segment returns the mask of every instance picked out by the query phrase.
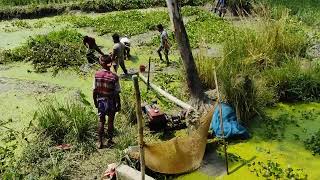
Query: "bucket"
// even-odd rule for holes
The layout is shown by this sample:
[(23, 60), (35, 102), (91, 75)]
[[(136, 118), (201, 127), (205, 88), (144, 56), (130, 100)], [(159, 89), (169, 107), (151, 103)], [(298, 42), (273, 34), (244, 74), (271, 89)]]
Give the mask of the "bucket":
[(144, 65), (140, 65), (140, 71), (141, 73), (145, 72), (146, 68), (146, 66)]

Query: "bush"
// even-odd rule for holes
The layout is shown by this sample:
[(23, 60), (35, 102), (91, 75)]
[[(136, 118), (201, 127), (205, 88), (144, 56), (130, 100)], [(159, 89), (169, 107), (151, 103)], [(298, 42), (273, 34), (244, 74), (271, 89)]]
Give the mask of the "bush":
[(69, 143), (73, 143), (74, 145), (86, 143), (93, 143), (95, 138), (97, 119), (96, 114), (92, 110), (91, 106), (87, 106), (79, 102), (73, 101), (64, 104), (56, 103), (50, 103), (42, 105), (40, 109), (36, 112), (35, 117), (38, 122), (38, 128), (44, 132), (46, 136), (50, 137), (55, 144)]
[[(107, 12), (123, 10), (136, 9), (156, 7), (162, 7), (166, 6), (166, 2), (157, 0), (95, 0), (88, 0), (69, 2), (73, 0), (71, 0), (66, 3), (62, 3), (55, 1), (57, 3), (47, 3), (53, 1), (37, 1), (41, 3), (37, 3), (30, 5), (30, 0), (26, 0), (21, 3), (14, 3), (19, 1), (14, 1), (9, 3), (9, 1), (2, 2), (2, 4), (7, 5), (28, 5), (26, 6), (12, 6), (14, 7), (6, 6), (0, 8), (0, 19), (8, 19), (17, 18), (21, 19), (26, 18), (36, 18), (61, 14), (68, 11), (73, 10), (80, 10), (86, 12)], [(202, 5), (211, 1), (207, 0), (184, 0), (180, 2), (182, 6), (188, 5), (195, 6)]]
[(6, 50), (2, 51), (1, 56), (2, 62), (27, 61), (31, 61), (34, 67), (37, 72), (44, 72), (51, 68), (52, 68), (55, 74), (60, 70), (70, 67), (77, 67), (81, 65), (85, 62), (85, 48), (82, 43), (82, 35), (74, 30), (64, 29), (59, 31), (50, 33), (46, 35), (38, 35), (34, 38), (30, 38), (25, 45), (19, 47), (12, 50)]
[(271, 69), (265, 72), (265, 76), (268, 81), (268, 85), (275, 87), (276, 95), (276, 99), (277, 99), (283, 102), (306, 101), (315, 101), (320, 100), (320, 69), (319, 65), (316, 65), (307, 69), (302, 69), (300, 62), (296, 60), (292, 60), (282, 66)]
[(59, 150), (54, 147), (54, 142), (50, 138), (38, 136), (38, 137), (24, 147), (18, 166), (15, 168), (21, 173), (21, 177), (25, 179), (70, 179), (70, 173), (77, 168), (76, 160), (80, 157), (77, 157), (75, 153), (64, 151)]
[(297, 17), (299, 21), (300, 20), (309, 25), (311, 25), (316, 26), (320, 24), (320, 12), (318, 7), (320, 6), (320, 1), (314, 0), (306, 0), (302, 1), (298, 0), (259, 0), (259, 1), (267, 4), (272, 7), (271, 8), (272, 17), (277, 18), (281, 17), (279, 15), (284, 9), (288, 8), (289, 10), (290, 15)]
[(304, 144), (306, 148), (307, 149), (312, 151), (313, 155), (320, 155), (320, 130), (317, 131), (319, 132), (314, 133), (314, 134), (304, 141)]
[[(283, 18), (277, 21), (266, 21), (261, 31), (245, 30), (239, 30), (226, 39), (224, 46), (224, 58), (218, 66), (219, 80), (221, 84), (222, 93), (226, 101), (236, 107), (240, 116), (243, 121), (248, 121), (254, 116), (260, 113), (264, 107), (277, 101), (275, 92), (278, 92), (277, 84), (268, 80), (269, 76), (266, 77), (263, 73), (264, 72), (277, 67), (281, 68), (285, 63), (293, 61), (292, 59), (304, 56), (308, 45), (308, 39), (305, 32), (299, 28), (299, 23), (291, 20), (288, 16), (284, 16)], [(293, 82), (297, 82), (299, 77), (292, 76), (294, 80), (291, 81), (294, 87), (282, 87), (293, 89), (298, 85)], [(318, 86), (313, 80), (311, 85)], [(283, 92), (289, 89), (282, 89)], [(314, 73), (313, 70), (310, 74)]]

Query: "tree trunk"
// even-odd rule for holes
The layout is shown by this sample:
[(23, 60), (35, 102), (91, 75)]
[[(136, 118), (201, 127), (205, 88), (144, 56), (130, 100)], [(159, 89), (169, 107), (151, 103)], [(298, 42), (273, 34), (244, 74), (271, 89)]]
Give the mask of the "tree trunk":
[(203, 88), (202, 87), (198, 74), (196, 67), (196, 66), (192, 53), (187, 33), (185, 28), (177, 1), (178, 0), (166, 0), (169, 11), (171, 22), (173, 22), (176, 41), (177, 41), (180, 53), (185, 67), (187, 79), (187, 84), (190, 91), (191, 97), (197, 99), (202, 100), (204, 96)]

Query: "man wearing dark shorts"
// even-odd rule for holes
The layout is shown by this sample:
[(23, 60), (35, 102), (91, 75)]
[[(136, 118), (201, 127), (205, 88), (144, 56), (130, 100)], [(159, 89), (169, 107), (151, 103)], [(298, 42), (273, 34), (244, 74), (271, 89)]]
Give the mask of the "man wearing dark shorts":
[(120, 36), (116, 33), (112, 35), (112, 36), (114, 43), (112, 55), (112, 59), (114, 64), (115, 73), (116, 71), (116, 74), (119, 67), (119, 64), (122, 69), (124, 73), (124, 74), (128, 74), (125, 64), (124, 60), (125, 52), (125, 45), (120, 42)]
[(83, 44), (87, 47), (87, 56), (86, 54), (88, 62), (88, 63), (92, 64), (96, 62), (97, 61), (97, 57), (94, 54), (94, 53), (96, 50), (99, 54), (104, 55), (104, 54), (99, 48), (96, 43), (95, 39), (91, 37), (87, 36), (84, 36), (83, 40)]
[(119, 77), (115, 73), (111, 72), (110, 68), (112, 65), (112, 57), (108, 55), (104, 55), (100, 57), (99, 62), (103, 69), (96, 72), (95, 77), (93, 91), (93, 98), (95, 106), (98, 110), (99, 118), (99, 128), (98, 132), (99, 136), (99, 149), (103, 148), (104, 127), (106, 120), (106, 116), (108, 116), (108, 147), (114, 144), (112, 140), (113, 136), (114, 124), (114, 120), (116, 112), (120, 111), (121, 108), (120, 95), (119, 96), (120, 90)]

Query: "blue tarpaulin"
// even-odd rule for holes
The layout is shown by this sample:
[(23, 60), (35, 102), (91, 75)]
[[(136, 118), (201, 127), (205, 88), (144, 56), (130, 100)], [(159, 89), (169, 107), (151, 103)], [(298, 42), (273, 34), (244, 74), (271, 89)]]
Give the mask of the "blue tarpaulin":
[[(236, 114), (234, 110), (230, 105), (223, 103), (221, 103), (222, 107), (222, 117), (223, 121), (224, 131), (225, 138), (230, 138), (239, 136), (247, 138), (249, 138), (249, 135), (247, 131), (244, 127), (240, 125), (237, 119)], [(217, 105), (213, 115), (211, 124), (210, 129), (212, 129), (217, 137), (222, 137), (221, 127), (220, 124), (219, 105)]]

